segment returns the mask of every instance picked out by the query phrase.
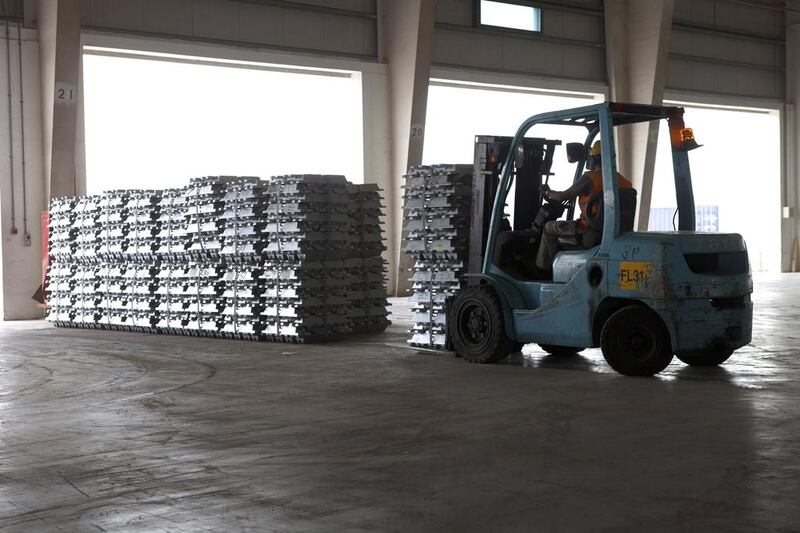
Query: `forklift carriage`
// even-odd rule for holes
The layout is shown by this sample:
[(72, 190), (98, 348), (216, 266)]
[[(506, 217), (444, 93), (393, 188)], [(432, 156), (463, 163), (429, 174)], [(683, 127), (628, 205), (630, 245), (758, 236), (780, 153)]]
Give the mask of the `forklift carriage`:
[[(689, 365), (719, 365), (738, 348), (750, 343), (752, 323), (751, 278), (745, 242), (740, 235), (695, 232), (695, 209), (688, 152), (697, 147), (692, 131), (684, 125), (682, 107), (605, 103), (533, 116), (524, 121), (513, 138), (477, 137), (476, 146), (469, 270), (462, 288), (447, 303), (448, 344), (462, 357), (473, 363), (497, 362), (527, 343), (536, 343), (553, 356), (573, 356), (585, 348), (599, 346), (610, 367), (625, 375), (653, 375), (664, 369), (675, 356)], [(559, 204), (540, 194), (540, 185), (549, 178), (554, 149), (562, 143), (524, 135), (537, 124), (573, 125), (587, 129), (586, 142), (567, 144), (568, 157), (577, 164), (574, 180), (582, 176), (590, 146), (599, 133), (601, 142), (603, 193), (592, 199), (598, 214), (587, 216), (587, 224), (603, 234), (599, 245), (584, 250), (578, 241), (561, 241), (552, 268), (552, 279), (544, 278), (533, 262), (545, 223), (566, 213), (567, 220), (574, 217), (574, 200)], [(648, 232), (634, 231), (636, 191), (617, 188), (614, 126), (666, 119), (669, 128), (677, 204), (678, 231)], [(504, 217), (506, 200), (516, 179), (514, 223)]]

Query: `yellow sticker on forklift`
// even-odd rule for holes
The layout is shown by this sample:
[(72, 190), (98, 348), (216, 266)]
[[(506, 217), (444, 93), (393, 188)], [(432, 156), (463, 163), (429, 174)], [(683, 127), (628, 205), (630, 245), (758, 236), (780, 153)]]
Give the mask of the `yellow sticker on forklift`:
[(620, 262), (619, 287), (625, 290), (635, 290), (639, 288), (640, 282), (648, 280), (652, 276), (653, 270), (653, 263), (643, 262)]

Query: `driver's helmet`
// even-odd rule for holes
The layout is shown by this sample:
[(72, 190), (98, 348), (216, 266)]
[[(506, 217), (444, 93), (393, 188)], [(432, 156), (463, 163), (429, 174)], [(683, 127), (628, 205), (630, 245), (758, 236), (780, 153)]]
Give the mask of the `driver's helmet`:
[(589, 156), (588, 167), (593, 170), (600, 168), (601, 156), (601, 141), (598, 140), (594, 142), (591, 148)]

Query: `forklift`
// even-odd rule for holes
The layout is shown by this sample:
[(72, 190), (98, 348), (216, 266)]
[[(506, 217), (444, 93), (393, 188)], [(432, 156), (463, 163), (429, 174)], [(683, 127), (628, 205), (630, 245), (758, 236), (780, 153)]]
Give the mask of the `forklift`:
[[(512, 139), (477, 138), (469, 267), (461, 288), (446, 302), (448, 346), (470, 363), (497, 363), (527, 343), (536, 343), (553, 356), (572, 356), (587, 348), (600, 347), (607, 363), (619, 373), (632, 376), (653, 376), (667, 367), (675, 356), (687, 365), (719, 365), (752, 339), (752, 283), (746, 245), (739, 234), (702, 233), (695, 231), (695, 208), (688, 152), (698, 147), (691, 129), (684, 126), (684, 108), (607, 102), (594, 105), (536, 115), (524, 121)], [(561, 142), (525, 137), (532, 127), (543, 124), (576, 126), (587, 131), (584, 143), (567, 143), (568, 160), (577, 163), (574, 180), (581, 178), (594, 139), (600, 134), (603, 189), (587, 206), (587, 225), (603, 234), (599, 245), (585, 249), (575, 240), (560, 241), (550, 276), (544, 277), (533, 262), (546, 222), (574, 216), (574, 200), (558, 203), (541, 192), (539, 186), (549, 178), (553, 152)], [(634, 231), (636, 190), (618, 188), (614, 136), (614, 127), (666, 119), (669, 130), (677, 204), (678, 229), (670, 232)], [(505, 206), (516, 179), (514, 225), (505, 218)], [(499, 169), (493, 178), (490, 167)]]

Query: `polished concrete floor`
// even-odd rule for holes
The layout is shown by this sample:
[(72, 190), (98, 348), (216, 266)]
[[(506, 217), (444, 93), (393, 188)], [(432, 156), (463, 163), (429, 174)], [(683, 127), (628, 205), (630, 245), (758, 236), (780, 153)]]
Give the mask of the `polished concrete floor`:
[(5, 531), (611, 531), (800, 531), (800, 274), (757, 279), (754, 344), (736, 353), (725, 367), (705, 370), (682, 366), (677, 360), (658, 378), (627, 378), (611, 372), (596, 349), (569, 360), (557, 360), (530, 346), (503, 365), (475, 366), (450, 356), (418, 353), (400, 347), (406, 326), (401, 311), (390, 331), (381, 336), (317, 346), (279, 345), (52, 328), (43, 323), (6, 324), (0, 327), (0, 530)]

